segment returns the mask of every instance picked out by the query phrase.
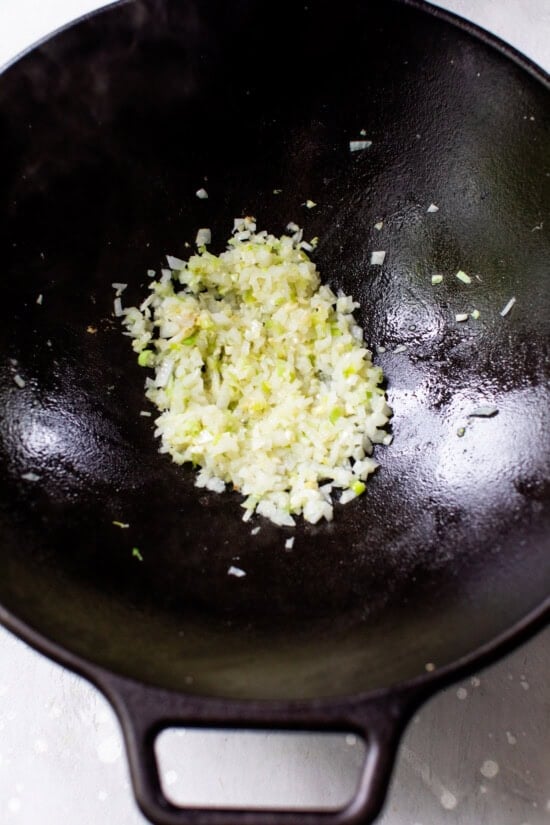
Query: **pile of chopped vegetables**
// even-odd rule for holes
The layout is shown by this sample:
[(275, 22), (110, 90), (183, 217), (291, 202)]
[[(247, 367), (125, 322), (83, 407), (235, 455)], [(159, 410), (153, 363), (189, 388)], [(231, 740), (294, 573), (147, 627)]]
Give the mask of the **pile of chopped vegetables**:
[(280, 525), (294, 526), (298, 513), (311, 523), (333, 518), (333, 494), (341, 489), (340, 502), (345, 504), (365, 492), (365, 480), (378, 466), (371, 456), (374, 443), (391, 443), (391, 437), (383, 429), (392, 414), (381, 385), (382, 369), (374, 365), (352, 312), (359, 306), (353, 299), (322, 284), (307, 251), (312, 251), (295, 224), (289, 224), (289, 234), (278, 237), (257, 230), (253, 218), (237, 219), (226, 251), (217, 256), (206, 250), (210, 232), (199, 230), (199, 252), (186, 261), (168, 257), (169, 268), (150, 284), (151, 293), (141, 305), (121, 311), (140, 364), (155, 371), (146, 381), (146, 396), (161, 411), (155, 421), (162, 452), (169, 453), (177, 464), (189, 462), (200, 468), (195, 484), (220, 493), (230, 484), (243, 495), (244, 521), (256, 512)]

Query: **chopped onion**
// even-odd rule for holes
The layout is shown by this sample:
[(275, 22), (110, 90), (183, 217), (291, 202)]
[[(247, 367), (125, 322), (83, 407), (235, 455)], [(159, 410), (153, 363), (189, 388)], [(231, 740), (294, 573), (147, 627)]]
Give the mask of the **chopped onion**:
[(471, 284), (472, 280), (470, 276), (465, 272), (461, 270), (459, 270), (456, 274), (456, 278), (462, 282), (466, 284)]
[(513, 296), (508, 302), (505, 306), (500, 312), (500, 316), (504, 317), (509, 313), (516, 302), (516, 298)]
[(277, 195), (281, 193), (282, 193), (283, 190), (281, 189), (274, 189), (273, 192), (273, 194)]
[(255, 512), (278, 525), (295, 527), (294, 515), (302, 514), (308, 523), (333, 519), (333, 499), (318, 484), (331, 478), (330, 488), (351, 489), (352, 498), (361, 494), (375, 463), (364, 456), (388, 434), (383, 429), (391, 413), (380, 384), (383, 371), (372, 366), (372, 355), (364, 343), (362, 330), (352, 315), (358, 304), (341, 290), (321, 284), (317, 270), (305, 251), (315, 245), (303, 240), (296, 224), (281, 238), (253, 229), (254, 218), (238, 218), (226, 251), (216, 257), (202, 248), (187, 261), (185, 269), (177, 278), (169, 268), (155, 284), (141, 311), (133, 307), (124, 311), (124, 325), (142, 362), (148, 352), (153, 353), (155, 376), (145, 378), (146, 394), (162, 414), (152, 412), (163, 453), (169, 453), (178, 464), (190, 461), (200, 468), (195, 485), (220, 494), (230, 482), (244, 496), (242, 521), (248, 522)]
[(119, 296), (121, 295), (123, 291), (127, 288), (128, 284), (126, 283), (122, 283), (114, 282), (111, 284), (112, 288), (116, 290), (116, 295)]
[(211, 230), (208, 228), (200, 228), (197, 233), (195, 241), (197, 247), (205, 246), (211, 243)]
[(195, 194), (196, 194), (197, 198), (202, 199), (206, 199), (208, 198), (208, 194), (206, 190), (203, 188), (201, 188), (197, 190)]
[(152, 413), (150, 411), (142, 410), (140, 412), (140, 416), (145, 417), (151, 417)]
[(386, 351), (386, 347), (382, 345), (380, 345), (376, 347), (376, 351), (381, 354), (385, 352)]
[(407, 350), (407, 346), (403, 344), (399, 344), (393, 351), (396, 355), (397, 354), (404, 352)]
[(478, 309), (474, 309), (471, 314), (471, 317), (475, 320), (479, 319), (480, 315), (480, 311)]
[(40, 476), (33, 472), (27, 472), (20, 477), (24, 480), (32, 482), (36, 482), (40, 480)]
[(309, 209), (310, 209), (314, 208), (317, 204), (313, 200), (309, 199), (305, 202), (305, 206)]
[(495, 416), (498, 412), (498, 407), (489, 405), (484, 405), (479, 407), (468, 413), (468, 417), (491, 417)]
[(465, 427), (459, 427), (456, 432), (458, 437), (462, 437), (464, 436), (466, 431)]
[(391, 445), (391, 444), (393, 440), (393, 434), (387, 434), (383, 439), (382, 443), (387, 446)]
[(382, 229), (383, 225), (383, 221), (380, 221), (374, 224), (374, 228), (380, 231)]
[(256, 535), (260, 532), (260, 526), (255, 526), (251, 531), (251, 535), (255, 536)]
[(41, 305), (42, 305), (43, 301), (43, 295), (41, 294), (39, 294), (36, 300), (36, 304)]
[(362, 136), (366, 136), (367, 133), (365, 129), (364, 128), (360, 130), (360, 135)]
[(427, 210), (428, 213), (434, 213), (438, 211), (439, 211), (439, 207), (433, 203), (431, 203)]
[(386, 255), (386, 251), (373, 251), (371, 255), (371, 259), (370, 261), (371, 265), (383, 265)]
[(294, 222), (292, 221), (287, 224), (286, 229), (289, 231), (294, 233), (300, 231), (300, 227)]
[(435, 274), (431, 276), (431, 284), (433, 285), (437, 285), (443, 282), (443, 276), (440, 274)]
[(185, 269), (186, 265), (185, 261), (175, 256), (167, 255), (166, 257), (168, 265), (171, 270), (181, 271), (181, 270)]
[(238, 578), (246, 576), (246, 572), (240, 568), (232, 565), (228, 568), (227, 573), (229, 575), (234, 576)]
[(17, 373), (13, 376), (13, 379), (16, 385), (20, 388), (24, 388), (26, 385), (26, 383), (22, 377)]
[(294, 537), (289, 537), (285, 542), (285, 549), (289, 550), (293, 547), (295, 539)]
[[(221, 479), (214, 476), (207, 480), (205, 485), (206, 489), (210, 490), (217, 493), (222, 493), (225, 489), (225, 482)], [(204, 441), (209, 440), (208, 438)]]
[(166, 386), (170, 377), (171, 376), (174, 364), (173, 360), (166, 359), (162, 362), (157, 371), (155, 378), (154, 385), (161, 388)]
[(455, 320), (458, 322), (463, 322), (467, 321), (468, 317), (468, 313), (457, 313), (455, 316)]
[(121, 299), (120, 297), (116, 297), (114, 301), (114, 313), (115, 317), (119, 317), (123, 315), (123, 311), (122, 306)]
[(353, 140), (349, 142), (349, 148), (351, 152), (361, 151), (368, 148), (372, 145), (372, 141), (368, 140)]
[(302, 241), (300, 244), (300, 248), (307, 252), (312, 252), (314, 248), (311, 244), (306, 241)]
[(148, 269), (147, 272), (147, 276), (150, 277), (150, 278), (155, 276), (155, 270), (151, 269)]

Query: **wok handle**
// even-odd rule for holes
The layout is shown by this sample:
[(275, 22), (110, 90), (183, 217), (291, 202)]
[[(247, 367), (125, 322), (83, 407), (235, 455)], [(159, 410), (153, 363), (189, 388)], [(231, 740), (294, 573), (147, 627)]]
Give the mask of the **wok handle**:
[[(375, 819), (384, 802), (400, 737), (405, 724), (424, 697), (414, 692), (386, 693), (359, 701), (282, 704), (226, 701), (189, 696), (149, 688), (120, 681), (116, 687), (112, 683), (105, 690), (114, 706), (122, 725), (129, 761), (134, 792), (141, 811), (154, 825), (366, 825)], [(154, 748), (155, 741), (160, 732), (171, 727), (189, 727), (266, 730), (355, 732), (366, 740), (367, 753), (358, 787), (354, 797), (345, 808), (329, 812), (325, 811), (204, 808), (179, 808), (166, 798), (161, 786)]]

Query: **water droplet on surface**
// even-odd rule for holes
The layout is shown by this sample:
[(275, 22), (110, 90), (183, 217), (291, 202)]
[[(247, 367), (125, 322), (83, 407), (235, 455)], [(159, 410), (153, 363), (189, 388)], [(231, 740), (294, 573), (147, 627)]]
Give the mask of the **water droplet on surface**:
[(493, 779), (499, 772), (499, 765), (493, 760), (485, 760), (480, 769), (481, 774), (486, 778)]
[(441, 796), (440, 800), (442, 807), (448, 810), (453, 810), (457, 804), (457, 800), (456, 796), (449, 791), (444, 791)]

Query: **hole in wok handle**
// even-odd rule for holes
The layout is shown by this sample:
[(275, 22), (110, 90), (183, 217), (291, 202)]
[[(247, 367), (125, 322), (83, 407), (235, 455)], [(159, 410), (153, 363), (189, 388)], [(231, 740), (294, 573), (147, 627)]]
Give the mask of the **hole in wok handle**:
[(367, 751), (365, 739), (351, 732), (280, 731), (171, 728), (161, 732), (154, 743), (161, 788), (170, 803), (181, 808), (238, 808), (258, 810), (275, 810), (279, 809), (333, 811), (345, 808), (356, 794)]

